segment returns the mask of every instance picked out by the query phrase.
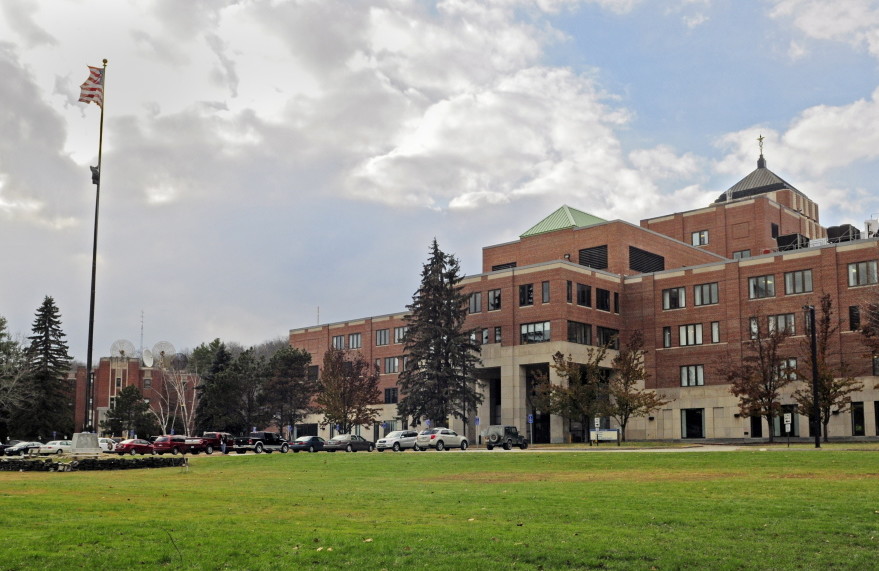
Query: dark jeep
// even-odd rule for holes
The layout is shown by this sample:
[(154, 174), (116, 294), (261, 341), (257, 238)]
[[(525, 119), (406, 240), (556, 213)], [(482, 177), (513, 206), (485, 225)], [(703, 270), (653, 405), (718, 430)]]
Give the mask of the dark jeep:
[(501, 446), (506, 450), (510, 450), (513, 446), (517, 446), (524, 450), (528, 447), (528, 442), (524, 435), (520, 434), (516, 426), (495, 425), (491, 425), (481, 434), (485, 438), (487, 450), (491, 450), (496, 446)]

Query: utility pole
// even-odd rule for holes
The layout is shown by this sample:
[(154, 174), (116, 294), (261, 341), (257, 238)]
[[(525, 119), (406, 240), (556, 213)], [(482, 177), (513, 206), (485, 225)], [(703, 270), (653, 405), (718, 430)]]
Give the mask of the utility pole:
[(815, 447), (820, 449), (821, 425), (819, 396), (819, 375), (817, 357), (817, 343), (815, 317), (815, 309), (813, 305), (807, 305), (803, 307), (807, 317), (810, 331), (810, 346), (812, 366), (812, 402), (811, 422), (812, 430), (815, 440)]

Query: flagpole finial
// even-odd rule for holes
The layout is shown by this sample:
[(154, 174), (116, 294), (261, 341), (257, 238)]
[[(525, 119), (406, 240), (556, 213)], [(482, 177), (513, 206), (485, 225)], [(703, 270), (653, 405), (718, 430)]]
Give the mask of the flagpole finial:
[(106, 66), (108, 62), (109, 61), (105, 58), (104, 57), (103, 62), (104, 66)]

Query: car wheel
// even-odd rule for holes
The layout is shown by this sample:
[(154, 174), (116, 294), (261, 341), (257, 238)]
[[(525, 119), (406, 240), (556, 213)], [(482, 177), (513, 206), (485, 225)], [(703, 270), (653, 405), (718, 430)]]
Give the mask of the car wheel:
[(210, 445), (208, 445), (205, 449), (205, 453), (208, 455), (212, 455), (213, 451), (214, 451), (213, 447)]
[(440, 440), (436, 444), (436, 450), (439, 451), (443, 451), (445, 447), (444, 444), (444, 442)]
[(395, 442), (393, 445), (393, 451), (395, 452), (399, 452), (400, 450), (400, 446), (399, 442)]
[(420, 448), (417, 443), (413, 445), (413, 451), (420, 451)]
[(263, 452), (264, 451), (262, 443), (257, 443), (254, 450), (256, 452), (255, 453), (259, 454)]
[(311, 454), (312, 453), (316, 452), (315, 447), (312, 445), (310, 445), (308, 450)]
[(132, 457), (133, 456), (136, 454), (136, 450), (133, 448), (132, 448), (129, 453)]
[(467, 449), (468, 447), (468, 442), (465, 440), (463, 440), (460, 447), (462, 451)]
[(353, 452), (352, 446), (349, 443), (346, 448), (346, 452)]
[(280, 452), (286, 454), (289, 450), (289, 445), (287, 444), (283, 444), (280, 450)]
[(150, 451), (150, 453), (151, 455), (155, 455), (156, 453), (156, 452), (154, 449)]
[(171, 451), (172, 455), (177, 455), (179, 452), (180, 451), (176, 448), (172, 448)]
[(58, 455), (62, 454), (63, 451), (60, 449), (59, 448), (56, 452), (57, 456)]
[(491, 444), (487, 444), (486, 447), (487, 450), (491, 450), (495, 447)]
[(523, 451), (524, 450), (528, 448), (528, 443), (527, 441), (523, 441), (520, 447)]
[(504, 442), (503, 447), (506, 450), (510, 450), (512, 449), (512, 445), (510, 441), (508, 440)]
[(367, 450), (368, 452), (372, 452), (375, 448), (373, 444), (369, 444)]

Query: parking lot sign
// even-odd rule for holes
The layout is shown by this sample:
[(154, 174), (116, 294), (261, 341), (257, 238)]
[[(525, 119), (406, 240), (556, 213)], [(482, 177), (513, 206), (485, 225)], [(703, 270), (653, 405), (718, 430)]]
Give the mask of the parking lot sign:
[(527, 423), (529, 424), (533, 424), (534, 419), (533, 414), (528, 414), (527, 419)]

